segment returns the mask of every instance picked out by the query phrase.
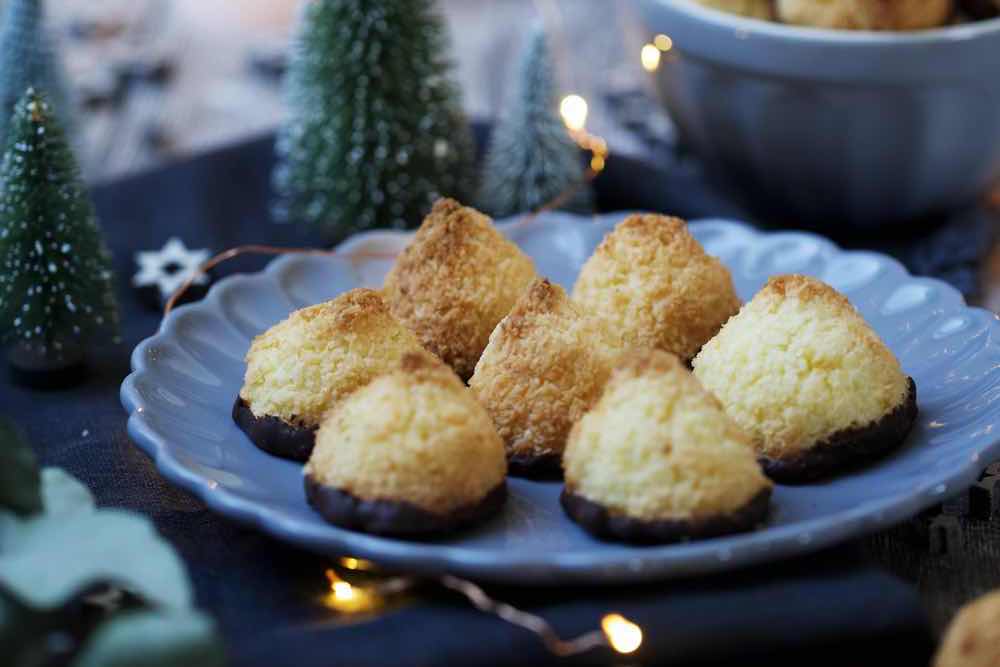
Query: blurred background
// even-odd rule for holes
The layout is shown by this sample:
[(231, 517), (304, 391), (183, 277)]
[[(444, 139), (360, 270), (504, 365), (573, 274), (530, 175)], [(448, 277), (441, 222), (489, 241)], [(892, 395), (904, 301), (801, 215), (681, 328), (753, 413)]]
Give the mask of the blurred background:
[[(72, 86), (82, 106), (79, 131), (81, 161), (88, 180), (101, 181), (272, 130), (284, 114), (281, 81), (287, 50), (299, 12), (300, 0), (63, 0), (47, 4), (49, 22)], [(589, 102), (588, 128), (606, 138), (616, 151), (637, 154), (651, 151), (671, 133), (667, 117), (656, 109), (639, 59), (644, 35), (631, 4), (594, 0), (441, 0), (438, 4), (450, 27), (452, 55), (467, 112), (473, 120), (491, 120), (503, 103), (524, 38), (532, 24), (543, 19), (551, 34), (560, 88), (582, 95)]]

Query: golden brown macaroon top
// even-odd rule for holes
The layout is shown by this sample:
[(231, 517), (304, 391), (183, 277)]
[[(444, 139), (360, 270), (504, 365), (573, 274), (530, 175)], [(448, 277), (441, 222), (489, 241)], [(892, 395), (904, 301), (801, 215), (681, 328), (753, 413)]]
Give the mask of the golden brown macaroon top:
[(570, 300), (563, 289), (544, 278), (533, 283), (510, 312), (495, 329), (470, 381), (470, 387), (492, 417), (509, 453), (536, 455), (562, 452), (570, 427), (596, 400), (609, 373), (611, 362), (621, 350), (621, 341), (603, 321), (593, 317)]
[(699, 4), (726, 12), (764, 20), (772, 20), (774, 17), (773, 0), (694, 0)]
[(995, 667), (1000, 664), (1000, 591), (993, 591), (965, 605), (954, 618), (945, 633), (934, 661), (934, 667)]
[(667, 520), (700, 520), (737, 512), (771, 484), (760, 470), (746, 434), (726, 415), (717, 399), (703, 389), (678, 358), (663, 351), (633, 351), (619, 358), (597, 404), (573, 427), (563, 459), (567, 489), (619, 514), (648, 521)]
[(865, 426), (877, 420), (901, 405), (908, 395), (909, 382), (894, 355), (846, 298), (824, 282), (802, 275), (774, 276), (706, 346), (693, 362), (694, 372), (703, 385), (721, 400), (729, 415), (752, 436), (756, 450), (775, 459), (804, 450), (841, 430)]
[(531, 259), (497, 230), (488, 217), (451, 199), (439, 199), (385, 279), (385, 294), (392, 313), (414, 331), (423, 345), (455, 369), (462, 378), (470, 377), (495, 325), (504, 317), (536, 275)]
[(626, 344), (632, 347), (659, 349), (676, 354), (684, 360), (690, 360), (698, 351), (738, 309), (740, 304), (728, 270), (715, 258), (708, 255), (688, 230), (685, 222), (677, 218), (650, 214), (630, 215), (607, 235), (584, 265), (574, 287), (573, 300), (606, 320), (620, 332)]
[(792, 24), (831, 29), (862, 30), (889, 30), (902, 31), (932, 28), (946, 24), (954, 13), (954, 0), (776, 0), (776, 10), (779, 20)]
[(240, 395), (256, 417), (274, 416), (296, 425), (310, 427), (318, 424), (326, 410), (344, 397), (382, 373), (394, 368), (405, 353), (423, 351), (416, 337), (391, 315), (387, 306), (377, 291), (359, 288), (344, 293), (332, 300), (295, 311), (282, 321), (255, 338), (246, 356), (247, 368)]
[(406, 502), (430, 512), (444, 515), (455, 509), (476, 503), (503, 482), (506, 474), (506, 463), (502, 444), (489, 417), (467, 388), (449, 367), (426, 352), (405, 355), (396, 369), (379, 377), (337, 405), (325, 418), (316, 435), (316, 445), (304, 473), (322, 485), (347, 492), (361, 499)]

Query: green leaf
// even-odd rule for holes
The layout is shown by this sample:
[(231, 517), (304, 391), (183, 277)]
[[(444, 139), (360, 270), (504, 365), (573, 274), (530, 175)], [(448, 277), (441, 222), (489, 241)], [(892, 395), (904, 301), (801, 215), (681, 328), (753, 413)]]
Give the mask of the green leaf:
[(133, 593), (150, 604), (181, 609), (191, 605), (191, 588), (182, 563), (170, 545), (160, 538), (148, 521), (140, 516), (116, 510), (101, 510), (67, 516), (43, 516), (21, 522), (0, 552), (0, 586), (30, 608), (51, 609), (61, 606), (76, 594), (95, 584), (113, 583)]
[[(76, 512), (92, 512), (94, 508), (94, 500), (88, 489), (79, 481), (60, 468), (44, 468), (41, 473), (41, 508), (46, 518), (65, 518)], [(32, 521), (33, 517), (20, 518), (9, 512), (0, 511), (0, 555), (11, 548), (20, 538), (22, 532), (30, 529), (25, 527)]]
[(205, 615), (191, 611), (159, 611), (152, 610), (121, 614), (102, 624), (89, 639), (73, 664), (74, 667), (213, 667), (224, 665), (224, 656), (221, 643), (215, 632), (214, 623)]
[(95, 506), (94, 498), (85, 485), (62, 469), (58, 468), (44, 468), (41, 473), (41, 489), (42, 503), (45, 515), (49, 517), (63, 517), (78, 512), (91, 512)]
[(40, 478), (35, 457), (29, 445), (17, 432), (8, 420), (0, 420), (0, 511), (8, 510), (18, 515), (32, 514), (42, 510), (42, 498), (40, 490)]

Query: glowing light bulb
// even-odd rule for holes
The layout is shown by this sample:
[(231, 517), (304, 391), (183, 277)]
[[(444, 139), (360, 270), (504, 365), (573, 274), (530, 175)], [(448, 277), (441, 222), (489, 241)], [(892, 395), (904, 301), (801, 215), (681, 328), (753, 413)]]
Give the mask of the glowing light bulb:
[(355, 570), (366, 571), (373, 570), (375, 566), (372, 562), (362, 559), (351, 557), (344, 557), (339, 559), (339, 564), (343, 567), (350, 570)]
[(640, 58), (642, 66), (647, 72), (652, 72), (658, 69), (660, 63), (661, 51), (653, 44), (648, 43), (643, 46), (640, 53)]
[(575, 94), (571, 94), (564, 97), (561, 101), (559, 109), (565, 125), (572, 131), (581, 131), (584, 127), (586, 122), (588, 111), (588, 105), (585, 99), (579, 95)]
[(338, 601), (343, 602), (352, 601), (355, 597), (355, 593), (353, 588), (349, 583), (342, 581), (332, 582), (332, 591), (333, 595)]
[(659, 50), (663, 52), (669, 51), (673, 45), (672, 39), (668, 36), (662, 33), (656, 35), (653, 40), (653, 45)]
[(374, 592), (353, 585), (342, 579), (332, 570), (325, 570), (325, 575), (329, 583), (329, 590), (323, 599), (325, 606), (335, 611), (345, 614), (353, 614), (370, 612), (382, 606), (383, 602), (381, 596)]
[(632, 653), (638, 649), (642, 643), (643, 635), (640, 627), (619, 614), (613, 613), (604, 616), (601, 621), (601, 627), (610, 645), (616, 652), (624, 654)]

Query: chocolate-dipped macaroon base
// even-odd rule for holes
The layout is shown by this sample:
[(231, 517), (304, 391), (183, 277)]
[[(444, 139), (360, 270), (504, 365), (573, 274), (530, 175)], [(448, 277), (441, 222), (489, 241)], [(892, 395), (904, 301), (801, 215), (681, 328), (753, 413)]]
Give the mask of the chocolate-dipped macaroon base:
[(342, 528), (380, 535), (412, 538), (424, 536), (429, 537), (454, 531), (486, 520), (499, 512), (507, 498), (507, 486), (504, 480), (479, 501), (453, 510), (445, 514), (438, 514), (404, 501), (388, 500), (365, 500), (343, 490), (326, 486), (307, 475), (304, 479), (306, 496), (310, 505), (329, 522)]
[(865, 426), (839, 431), (813, 446), (794, 455), (783, 458), (759, 457), (759, 461), (768, 477), (782, 484), (796, 484), (810, 482), (844, 470), (868, 463), (883, 456), (900, 445), (905, 439), (916, 420), (918, 413), (916, 386), (911, 376), (907, 397), (899, 406), (878, 420)]
[(258, 448), (272, 455), (301, 462), (307, 461), (313, 449), (315, 442), (316, 427), (311, 428), (292, 425), (280, 418), (271, 416), (257, 417), (243, 399), (238, 396), (234, 404), (232, 414), (233, 420), (238, 426)]
[(561, 453), (553, 452), (546, 452), (540, 454), (508, 453), (508, 475), (535, 480), (546, 481), (563, 479), (562, 458)]
[(606, 507), (575, 493), (566, 486), (561, 493), (560, 500), (563, 508), (569, 517), (597, 538), (608, 541), (618, 541), (636, 544), (664, 544), (689, 539), (700, 539), (747, 531), (751, 530), (764, 521), (768, 513), (771, 489), (766, 487), (752, 497), (744, 506), (730, 513), (696, 520), (673, 519), (655, 520), (644, 520), (615, 513)]

